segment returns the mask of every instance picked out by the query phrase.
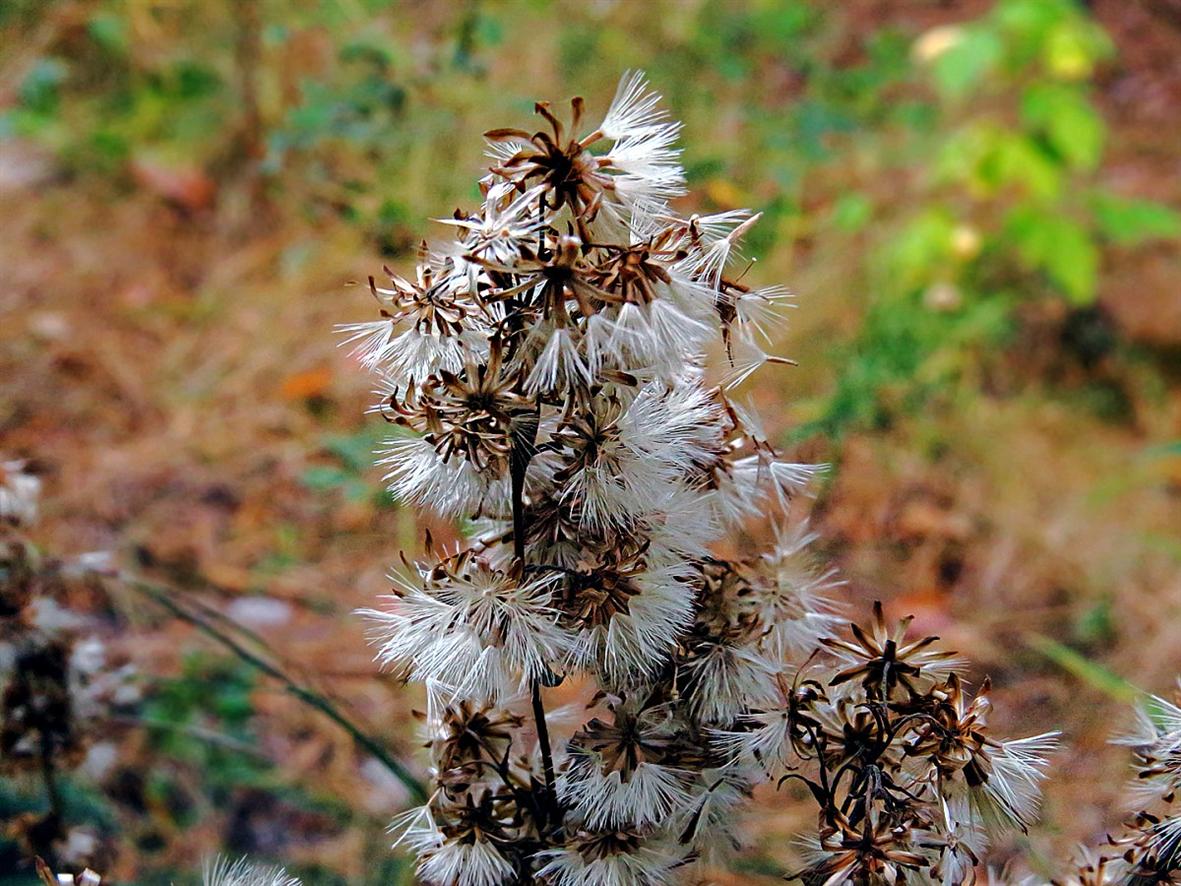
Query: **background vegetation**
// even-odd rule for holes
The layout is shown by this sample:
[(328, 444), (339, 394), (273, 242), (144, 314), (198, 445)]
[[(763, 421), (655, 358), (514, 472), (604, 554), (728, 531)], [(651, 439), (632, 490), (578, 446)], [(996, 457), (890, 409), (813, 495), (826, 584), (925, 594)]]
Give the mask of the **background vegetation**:
[[(751, 248), (751, 280), (789, 283), (799, 298), (777, 348), (802, 366), (764, 368), (747, 392), (782, 440), (833, 466), (812, 517), (848, 580), (851, 612), (875, 599), (947, 638), (995, 681), (1003, 732), (1066, 731), (1042, 826), (1012, 843), (1043, 864), (1118, 823), (1125, 757), (1104, 744), (1134, 687), (1166, 692), (1181, 664), (1175, 639), (1181, 616), (1181, 11), (1173, 0), (848, 0), (699, 0), (558, 2), (323, 0), (11, 0), (0, 5), (0, 452), (33, 458), (48, 482), (41, 544), (68, 553), (107, 549), (197, 613), (205, 606), (266, 637), (265, 660), (316, 690), (415, 768), (414, 695), (375, 675), (354, 608), (382, 592), (397, 551), (418, 546), (424, 526), (385, 497), (369, 454), (384, 430), (364, 418), (367, 379), (336, 347), (331, 325), (369, 316), (365, 289), (345, 287), (386, 264), (406, 266), (435, 218), (472, 199), (483, 129), (529, 124), (533, 100), (581, 94), (602, 110), (624, 68), (643, 67), (681, 119), (694, 211), (749, 206), (766, 214)], [(352, 736), (174, 612), (120, 595), (91, 603), (115, 658), (136, 665), (144, 700), (133, 715), (95, 725), (99, 748), (63, 787), (67, 818), (98, 840), (95, 858), (114, 882), (183, 883), (204, 856), (219, 850), (285, 860), (310, 883), (410, 883), (406, 861), (387, 851), (386, 822), (410, 801), (405, 786)], [(738, 883), (767, 882), (792, 865), (801, 815), (768, 796), (768, 813), (752, 819)], [(46, 803), (35, 781), (0, 786), (0, 817), (38, 811)], [(16, 845), (0, 843), (0, 872), (18, 869)], [(738, 545), (756, 545), (769, 529), (754, 525)]]

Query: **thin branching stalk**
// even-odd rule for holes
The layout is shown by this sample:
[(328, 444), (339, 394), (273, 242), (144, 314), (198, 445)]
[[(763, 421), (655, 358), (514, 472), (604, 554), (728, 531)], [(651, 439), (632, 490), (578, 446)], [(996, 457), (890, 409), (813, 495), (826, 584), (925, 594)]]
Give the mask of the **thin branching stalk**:
[(179, 593), (174, 589), (166, 588), (133, 576), (121, 575), (120, 579), (123, 584), (148, 598), (178, 619), (193, 626), (244, 662), (282, 685), (284, 689), (305, 704), (318, 711), (347, 732), (357, 744), (376, 759), (404, 786), (415, 801), (424, 802), (428, 795), (426, 789), (407, 767), (395, 758), (379, 740), (358, 726), (343, 713), (338, 705), (322, 694), (297, 681), (279, 668), (248, 649), (205, 616), (192, 611), (175, 600)]

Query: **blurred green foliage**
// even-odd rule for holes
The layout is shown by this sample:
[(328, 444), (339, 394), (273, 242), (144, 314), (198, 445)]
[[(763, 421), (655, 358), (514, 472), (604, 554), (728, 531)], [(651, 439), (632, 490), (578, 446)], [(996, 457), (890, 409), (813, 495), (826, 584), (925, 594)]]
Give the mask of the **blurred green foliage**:
[[(643, 60), (693, 137), (686, 157), (690, 180), (713, 206), (752, 199), (767, 216), (751, 243), (756, 256), (827, 231), (853, 238), (848, 257), (864, 271), (867, 319), (836, 391), (815, 428), (832, 433), (873, 419), (881, 390), (911, 378), (910, 396), (955, 376), (975, 343), (995, 342), (1009, 330), (1015, 302), (1051, 296), (1081, 307), (1095, 300), (1103, 247), (1181, 235), (1181, 214), (1160, 204), (1119, 198), (1099, 184), (1107, 128), (1090, 95), (1092, 75), (1113, 53), (1108, 37), (1073, 0), (1000, 0), (984, 17), (913, 36), (883, 26), (850, 51), (840, 9), (808, 0), (709, 1), (690, 7), (671, 6), (660, 30), (645, 35), (660, 51)], [(24, 67), (15, 104), (0, 115), (0, 134), (30, 137), (52, 147), (72, 172), (118, 179), (137, 164), (263, 176), (272, 195), (314, 214), (332, 213), (365, 227), (390, 255), (404, 251), (445, 201), (467, 197), (465, 180), (450, 166), (462, 116), (487, 95), (478, 85), (499, 52), (510, 53), (514, 17), (556, 10), (543, 2), (448, 4), (428, 41), (410, 35), (408, 16), (379, 1), (245, 0), (205, 4), (133, 4), (104, 0), (85, 6), (83, 21)], [(623, 10), (589, 21), (585, 12), (556, 17), (555, 55), (567, 82), (599, 83), (633, 61), (637, 12)], [(0, 26), (30, 33), (55, 7), (17, 4), (2, 14)], [(728, 126), (711, 115), (723, 103), (739, 116)], [(856, 171), (842, 186), (829, 181), (834, 167)], [(408, 172), (426, 171), (421, 187), (407, 185)]]
[[(58, 781), (63, 816), (72, 824), (83, 826), (91, 832), (107, 839), (117, 837), (120, 831), (118, 819), (110, 803), (101, 790), (86, 779), (67, 775)], [(9, 822), (23, 815), (43, 815), (49, 810), (44, 787), (36, 778), (0, 778), (0, 821)], [(38, 886), (41, 882), (32, 871), (23, 871), (23, 848), (8, 833), (0, 833), (0, 886)]]
[[(303, 828), (337, 833), (351, 827), (370, 830), (376, 842), (385, 843), (381, 828), (343, 799), (313, 790), (290, 778), (260, 747), (256, 733), (258, 719), (253, 700), (258, 687), (258, 672), (244, 662), (218, 655), (197, 652), (186, 657), (181, 675), (156, 681), (140, 717), (153, 754), (172, 763), (148, 772), (143, 783), (143, 802), (156, 812), (153, 821), (167, 829), (198, 825), (214, 809), (230, 813), (225, 840), (226, 852), (261, 857), (286, 854), (274, 842), (286, 844), (300, 837), (275, 831), (288, 816), (298, 818)], [(374, 866), (372, 883), (409, 883), (406, 860), (394, 856)], [(346, 882), (330, 870), (316, 867), (294, 869), (307, 883), (330, 884)], [(137, 835), (138, 850), (148, 858), (166, 848), (166, 840), (148, 830)], [(158, 882), (195, 881), (193, 873), (173, 869), (164, 855)], [(369, 857), (381, 858), (377, 846)]]
[[(212, 802), (220, 806), (229, 802), (231, 793), (238, 788), (256, 786), (264, 780), (270, 767), (256, 750), (253, 729), (254, 710), (251, 699), (257, 675), (248, 665), (228, 659), (193, 653), (186, 659), (180, 676), (158, 681), (145, 704), (142, 718), (154, 749), (206, 775), (201, 786)], [(194, 814), (193, 803), (180, 800), (186, 790), (165, 773), (157, 773), (147, 786), (149, 801), (161, 808), (176, 808), (177, 824), (183, 825)]]
[(890, 235), (877, 238), (865, 257), (870, 298), (859, 334), (849, 348), (835, 393), (811, 429), (837, 435), (846, 427), (887, 422), (890, 406), (916, 409), (928, 396), (983, 362), (983, 349), (1003, 345), (1012, 335), (1021, 303), (1034, 299), (1060, 299), (1075, 310), (1095, 303), (1103, 250), (1109, 243), (1124, 246), (1181, 235), (1181, 213), (1152, 201), (1123, 199), (1105, 188), (1099, 175), (1107, 132), (1093, 99), (1091, 79), (1097, 68), (1113, 51), (1104, 31), (1071, 0), (1002, 0), (980, 19), (928, 31), (912, 45), (910, 78), (931, 93), (928, 125), (910, 127), (900, 138), (902, 165), (879, 171), (905, 182), (907, 191), (883, 222)]
[[(30, 65), (19, 86), (19, 102), (0, 117), (0, 130), (6, 134), (31, 136), (53, 147), (70, 169), (106, 175), (118, 170), (135, 149), (181, 149), (185, 155), (207, 159), (221, 135), (224, 110), (233, 97), (226, 88), (225, 72), (193, 51), (180, 50), (135, 54), (131, 38), (129, 8), (116, 2), (92, 6), (80, 28), (71, 28), (67, 36)], [(31, 8), (46, 18), (53, 14), (53, 4)], [(19, 18), (17, 10), (9, 9), (5, 18)]]
[(375, 491), (370, 480), (374, 455), (387, 439), (406, 433), (396, 426), (384, 427), (378, 423), (364, 426), (352, 434), (327, 436), (323, 442), (323, 450), (329, 462), (309, 466), (300, 479), (308, 489), (318, 492), (338, 491), (347, 501), (372, 500), (377, 507), (391, 508), (395, 506), (395, 501), (389, 492), (383, 488)]

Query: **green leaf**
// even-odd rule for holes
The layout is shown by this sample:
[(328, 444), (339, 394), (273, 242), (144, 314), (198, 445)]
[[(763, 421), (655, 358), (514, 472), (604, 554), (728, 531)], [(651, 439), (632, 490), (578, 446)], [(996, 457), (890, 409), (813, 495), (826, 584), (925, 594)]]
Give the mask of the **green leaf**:
[(1039, 201), (1051, 201), (1060, 195), (1065, 170), (1062, 162), (1034, 138), (1026, 134), (1001, 127), (989, 121), (975, 121), (951, 134), (940, 148), (934, 167), (937, 179), (968, 186), (974, 196), (992, 196), (1001, 191), (1015, 187)]
[(1111, 54), (1112, 45), (1104, 30), (1081, 10), (1077, 0), (1000, 0), (990, 17), (1004, 33), (1006, 48), (1014, 69), (1022, 70), (1037, 62), (1053, 77), (1064, 80), (1082, 80), (1090, 77), (1095, 62)]
[(1040, 45), (1046, 40), (1046, 35), (1056, 22), (1062, 21), (1064, 17), (1076, 13), (1071, 7), (1071, 0), (1001, 0), (990, 16), (1005, 30), (1007, 39), (1016, 43)]
[(962, 99), (973, 91), (983, 82), (1002, 57), (1003, 47), (997, 35), (990, 30), (978, 27), (965, 29), (957, 41), (933, 60), (932, 71), (937, 87), (944, 97), (953, 100)]
[(1092, 238), (1084, 228), (1073, 221), (1060, 218), (1054, 229), (1054, 246), (1046, 258), (1045, 267), (1050, 278), (1062, 288), (1070, 301), (1077, 305), (1089, 305), (1095, 300), (1099, 261), (1099, 252)]
[(950, 260), (955, 223), (947, 213), (935, 209), (931, 209), (905, 222), (884, 248), (882, 256), (891, 290), (896, 294), (907, 294), (923, 288), (936, 278)]
[(19, 92), (21, 103), (29, 110), (45, 114), (53, 113), (57, 108), (59, 96), (59, 88), (65, 80), (68, 74), (67, 66), (63, 61), (53, 58), (41, 58), (36, 61), (21, 84)]
[(1065, 20), (1057, 23), (1046, 36), (1042, 52), (1042, 58), (1045, 69), (1052, 75), (1061, 79), (1079, 81), (1091, 78), (1096, 62), (1112, 54), (1112, 45), (1106, 33), (1093, 22), (1082, 16), (1075, 15)]
[(1142, 455), (1149, 458), (1162, 458), (1181, 457), (1181, 440), (1176, 440), (1150, 447), (1144, 450)]
[(832, 134), (846, 133), (855, 129), (855, 123), (845, 110), (834, 103), (812, 99), (805, 99), (797, 104), (791, 114), (791, 124), (799, 147), (808, 159), (818, 161), (826, 159), (832, 152), (827, 140)]
[(980, 178), (998, 189), (1010, 184), (1020, 185), (1031, 196), (1040, 200), (1053, 200), (1061, 192), (1064, 169), (1060, 163), (1032, 139), (1019, 133), (1001, 132), (998, 136), (995, 151), (981, 161)]
[(124, 54), (128, 48), (128, 40), (126, 23), (122, 17), (110, 12), (97, 12), (88, 22), (87, 29), (91, 37), (105, 49), (116, 54)]
[(869, 199), (863, 194), (856, 192), (849, 192), (841, 196), (834, 204), (831, 211), (831, 222), (838, 228), (844, 231), (852, 233), (862, 229), (869, 221), (872, 215), (873, 207)]
[(1104, 597), (1079, 616), (1074, 626), (1073, 634), (1075, 640), (1081, 644), (1088, 645), (1110, 643), (1116, 639), (1117, 630), (1113, 613), (1113, 603), (1111, 597)]
[(505, 31), (502, 21), (489, 14), (478, 14), (474, 27), (475, 36), (482, 46), (496, 46), (503, 42)]
[(1033, 131), (1043, 136), (1056, 153), (1073, 168), (1093, 172), (1101, 160), (1106, 129), (1103, 119), (1079, 87), (1063, 84), (1041, 82), (1030, 85), (1022, 96), (1021, 111), (1024, 122)]
[(1173, 239), (1181, 237), (1181, 213), (1165, 205), (1150, 200), (1126, 199), (1109, 194), (1099, 193), (1093, 199), (1093, 209), (1098, 227), (1102, 234), (1119, 245), (1134, 245), (1153, 239)]
[(821, 13), (809, 3), (798, 0), (779, 1), (763, 9), (757, 9), (752, 12), (752, 20), (759, 38), (771, 47), (784, 49), (788, 51), (797, 50), (802, 40), (821, 18)]
[(373, 461), (375, 450), (379, 445), (386, 429), (380, 428), (364, 427), (350, 435), (336, 435), (328, 437), (324, 442), (324, 448), (338, 459), (346, 470), (354, 474), (361, 474), (369, 468)]
[(1042, 271), (1058, 287), (1073, 305), (1090, 305), (1095, 300), (1099, 261), (1099, 251), (1090, 233), (1079, 223), (1051, 212), (1030, 208), (1022, 208), (1011, 213), (1006, 224), (1006, 233), (1014, 243), (1019, 257), (1029, 269)]
[(168, 97), (173, 100), (190, 101), (206, 98), (217, 94), (224, 86), (220, 73), (212, 66), (203, 62), (191, 60), (181, 60), (174, 65), (166, 86)]
[(301, 480), (306, 487), (314, 491), (327, 491), (344, 487), (355, 481), (353, 475), (340, 468), (322, 465), (309, 467), (303, 474)]

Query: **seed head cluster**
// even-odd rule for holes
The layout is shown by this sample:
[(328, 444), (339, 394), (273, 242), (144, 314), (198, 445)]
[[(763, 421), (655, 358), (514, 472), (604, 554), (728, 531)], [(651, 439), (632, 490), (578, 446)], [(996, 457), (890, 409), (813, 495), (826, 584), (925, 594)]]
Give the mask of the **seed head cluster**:
[[(691, 882), (736, 844), (736, 813), (760, 781), (802, 782), (818, 803), (818, 827), (799, 878), (808, 884), (969, 883), (990, 828), (1024, 828), (1034, 818), (1050, 735), (1007, 743), (989, 737), (987, 687), (969, 699), (950, 655), (886, 627), (879, 609), (873, 626), (848, 633), (831, 598), (838, 581), (808, 551), (814, 535), (788, 518), (788, 502), (808, 487), (818, 468), (784, 459), (729, 390), (763, 364), (784, 361), (765, 350), (786, 293), (745, 284), (739, 245), (758, 217), (744, 210), (682, 217), (669, 204), (684, 192), (677, 132), (640, 74), (630, 74), (599, 124), (588, 125), (583, 101), (573, 99), (568, 118), (540, 102), (541, 130), (497, 129), (486, 134), (491, 165), (480, 182), (481, 206), (446, 219), (455, 239), (422, 248), (412, 277), (387, 270), (388, 285), (371, 284), (380, 319), (344, 327), (359, 360), (380, 377), (380, 413), (399, 429), (382, 452), (390, 488), (401, 500), (468, 523), (466, 544), (406, 568), (384, 605), (368, 613), (379, 660), (397, 676), (425, 684), (433, 783), (429, 802), (398, 821), (401, 842), (417, 853), (419, 878), (437, 886), (491, 886), (534, 882), (565, 886), (647, 886)], [(769, 553), (740, 559), (715, 557), (711, 545), (753, 517), (782, 526)], [(545, 713), (558, 685), (568, 704)]]
[[(588, 126), (582, 99), (573, 99), (567, 119), (542, 102), (543, 129), (487, 132), (490, 168), (479, 184), (483, 204), (446, 220), (456, 239), (420, 250), (417, 272), (371, 287), (381, 318), (344, 327), (359, 359), (380, 377), (379, 412), (400, 429), (382, 453), (391, 490), (402, 500), (469, 523), (465, 546), (408, 567), (384, 605), (367, 613), (381, 664), (425, 686), (433, 781), (430, 801), (397, 822), (401, 841), (418, 855), (418, 877), (437, 886), (497, 886), (530, 882), (563, 886), (655, 886), (697, 880), (701, 869), (737, 844), (736, 813), (759, 781), (802, 782), (818, 804), (818, 827), (799, 878), (809, 884), (970, 883), (990, 827), (1026, 827), (1034, 815), (1051, 735), (1000, 743), (986, 734), (987, 687), (968, 699), (951, 655), (882, 623), (848, 632), (830, 596), (840, 582), (808, 553), (815, 536), (788, 519), (788, 502), (808, 486), (817, 468), (785, 460), (729, 390), (773, 357), (764, 349), (786, 296), (782, 288), (745, 285), (738, 247), (758, 216), (742, 211), (683, 217), (670, 204), (685, 191), (673, 124), (639, 74), (628, 74), (601, 123)], [(742, 522), (769, 515), (780, 528), (770, 552), (734, 561), (714, 556), (710, 547)], [(562, 684), (575, 703), (546, 713), (546, 695)]]
[[(413, 274), (371, 284), (379, 319), (343, 327), (356, 355), (380, 380), (378, 411), (396, 430), (381, 455), (391, 490), (404, 501), (465, 523), (464, 542), (449, 551), (427, 539), (424, 561), (404, 564), (384, 605), (366, 611), (381, 664), (426, 689), (425, 738), (431, 761), (430, 799), (396, 819), (397, 842), (416, 853), (418, 878), (431, 886), (668, 886), (703, 883), (739, 842), (740, 813), (760, 784), (791, 792), (814, 806), (815, 827), (798, 842), (799, 865), (786, 878), (810, 886), (961, 886), (978, 883), (1032, 886), (1048, 880), (988, 868), (989, 839), (1033, 824), (1056, 733), (1006, 741), (989, 731), (990, 681), (969, 692), (959, 660), (930, 637), (912, 637), (907, 619), (891, 626), (878, 603), (865, 626), (845, 621), (833, 597), (841, 582), (811, 551), (815, 536), (789, 506), (819, 470), (784, 458), (730, 390), (766, 362), (789, 362), (766, 352), (785, 291), (743, 283), (740, 243), (759, 217), (743, 210), (683, 217), (670, 204), (684, 193), (677, 132), (640, 74), (630, 74), (599, 124), (586, 125), (584, 102), (574, 98), (567, 118), (540, 102), (541, 130), (499, 129), (486, 133), (490, 161), (478, 208), (444, 220), (454, 239), (422, 248)], [(42, 772), (51, 808), (12, 830), (47, 886), (102, 886), (88, 833), (65, 826), (55, 774), (78, 763), (105, 716), (139, 699), (130, 668), (110, 669), (85, 617), (63, 606), (72, 583), (119, 578), (104, 557), (46, 558), (25, 535), (37, 518), (40, 480), (24, 461), (0, 460), (0, 773)], [(1056, 886), (1141, 886), (1181, 883), (1181, 706), (1153, 696), (1144, 700), (1133, 729), (1117, 738), (1135, 757), (1137, 809), (1124, 833), (1083, 854)], [(283, 868), (215, 858), (203, 870), (204, 886), (300, 886)], [(774, 530), (769, 551), (722, 558), (715, 543), (753, 519)]]
[(1120, 835), (1110, 838), (1107, 846), (1087, 851), (1072, 878), (1061, 880), (1061, 886), (1088, 886), (1172, 884), (1181, 882), (1181, 804), (1178, 797), (1181, 779), (1181, 694), (1180, 688), (1172, 700), (1151, 696), (1144, 699), (1136, 711), (1131, 729), (1113, 739), (1113, 743), (1128, 747), (1133, 755), (1136, 775), (1130, 792), (1137, 808)]
[[(111, 718), (135, 709), (141, 692), (135, 669), (130, 663), (116, 664), (99, 632), (99, 619), (73, 602), (98, 591), (108, 560), (99, 552), (59, 558), (42, 551), (31, 538), (38, 518), (41, 480), (29, 462), (0, 459), (0, 779), (16, 784), (34, 777), (44, 782), (49, 799), (48, 808), (7, 820), (5, 830), (29, 857), (41, 857), (80, 868), (103, 861), (107, 850), (92, 827), (77, 825), (66, 817), (56, 785), (63, 774), (84, 764), (92, 750), (102, 753)], [(82, 877), (76, 883), (97, 883)]]

